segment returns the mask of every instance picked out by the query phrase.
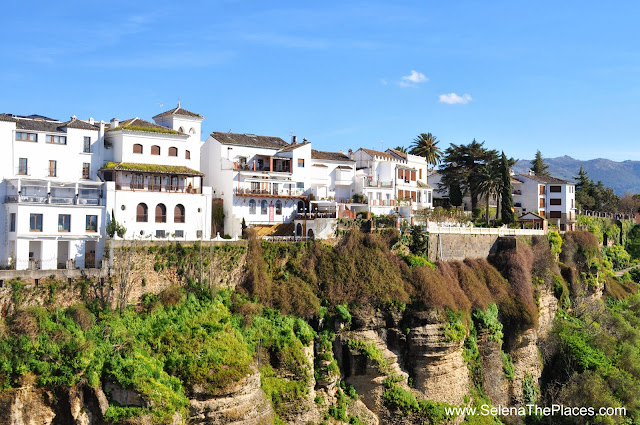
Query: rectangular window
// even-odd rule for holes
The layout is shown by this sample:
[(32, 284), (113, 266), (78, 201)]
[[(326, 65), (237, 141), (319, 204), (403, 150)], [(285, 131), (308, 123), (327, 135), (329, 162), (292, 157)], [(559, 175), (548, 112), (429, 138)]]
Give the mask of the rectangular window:
[(11, 232), (15, 232), (16, 226), (16, 213), (11, 213), (10, 216), (10, 227), (9, 231)]
[(296, 187), (296, 188), (300, 190), (304, 190), (304, 182), (297, 182)]
[(557, 193), (561, 192), (561, 186), (557, 185), (554, 185), (549, 187), (549, 191), (552, 192)]
[(175, 233), (175, 238), (183, 238), (184, 236), (184, 231), (182, 230), (176, 230)]
[(562, 212), (560, 211), (550, 211), (549, 214), (549, 218), (561, 218), (562, 216)]
[(422, 169), (419, 169), (419, 180), (422, 180)]
[(545, 200), (544, 198), (540, 198), (539, 201), (539, 206), (540, 208), (544, 208), (545, 206)]
[(430, 191), (426, 192), (428, 193), (428, 203), (431, 203), (432, 201), (432, 192)]
[(83, 163), (82, 174), (82, 178), (87, 179), (91, 178), (90, 177), (90, 163)]
[(86, 153), (90, 153), (91, 151), (91, 138), (87, 136), (85, 136), (83, 142), (83, 152)]
[(554, 198), (549, 200), (551, 206), (552, 205), (562, 205), (562, 200), (558, 198)]
[(398, 178), (400, 179), (404, 179), (404, 170), (400, 169), (398, 169)]
[(202, 230), (197, 230), (196, 232), (196, 236), (197, 238), (201, 238), (202, 236)]
[(156, 230), (156, 232), (155, 236), (158, 238), (165, 238), (165, 230)]
[(98, 215), (87, 215), (86, 218), (86, 231), (89, 232), (97, 232), (98, 223), (97, 219)]
[(57, 175), (57, 161), (53, 160), (50, 160), (49, 163), (49, 177), (56, 177)]
[(71, 216), (67, 214), (59, 214), (58, 227), (58, 231), (61, 232), (70, 232), (70, 222)]
[(545, 187), (544, 185), (540, 185), (539, 188), (539, 193), (540, 195), (544, 195), (545, 193)]
[(30, 231), (35, 232), (42, 232), (42, 228), (43, 216), (42, 214), (30, 214)]
[(28, 175), (28, 163), (27, 158), (19, 158), (19, 161), (18, 174), (23, 175)]
[(411, 181), (416, 181), (416, 173), (415, 171), (411, 171)]
[(297, 162), (299, 168), (300, 167), (304, 167), (304, 160), (303, 158), (299, 158)]
[(575, 208), (575, 200), (573, 199), (571, 199), (571, 208)]
[(37, 142), (37, 135), (34, 133), (20, 132), (16, 132), (15, 135), (15, 140), (18, 141), (22, 141)]
[(47, 135), (46, 138), (47, 143), (58, 144), (65, 144), (66, 146), (67, 141), (67, 137), (65, 136)]

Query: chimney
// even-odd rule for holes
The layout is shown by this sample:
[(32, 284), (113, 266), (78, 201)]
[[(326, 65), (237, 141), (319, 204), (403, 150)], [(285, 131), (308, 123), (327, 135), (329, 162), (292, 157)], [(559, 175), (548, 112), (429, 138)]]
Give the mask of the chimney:
[(89, 120), (89, 124), (94, 125), (95, 122), (93, 117), (90, 117)]
[(74, 121), (78, 118), (74, 115), (73, 115), (69, 118), (73, 121)]
[(111, 125), (110, 126), (111, 129), (119, 127), (119, 119), (117, 118), (112, 118), (110, 122)]
[(348, 152), (348, 156), (351, 161), (352, 159), (353, 161), (354, 157), (352, 149), (349, 149)]
[(306, 143), (307, 141), (307, 139), (305, 138), (303, 138), (303, 143)]
[(293, 135), (292, 134), (292, 139), (291, 144), (297, 144), (297, 136)]
[(532, 169), (529, 170), (529, 175), (532, 176), (534, 175), (534, 173)]

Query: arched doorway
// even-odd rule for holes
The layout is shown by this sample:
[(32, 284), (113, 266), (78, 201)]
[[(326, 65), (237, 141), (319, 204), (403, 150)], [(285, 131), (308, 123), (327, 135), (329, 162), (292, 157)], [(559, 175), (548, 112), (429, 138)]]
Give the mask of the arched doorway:
[(314, 239), (314, 232), (311, 228), (310, 230), (309, 228), (307, 236), (310, 238), (308, 239)]
[(299, 213), (303, 213), (305, 209), (305, 205), (304, 201), (300, 200), (297, 205), (297, 212)]
[(296, 226), (296, 236), (300, 236), (299, 237), (303, 236), (303, 228), (301, 223), (298, 223)]

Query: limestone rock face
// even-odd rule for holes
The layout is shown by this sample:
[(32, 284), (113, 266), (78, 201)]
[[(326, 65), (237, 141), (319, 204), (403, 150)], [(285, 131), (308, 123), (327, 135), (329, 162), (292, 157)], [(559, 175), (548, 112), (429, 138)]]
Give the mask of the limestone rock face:
[(536, 329), (529, 329), (517, 337), (515, 344), (510, 353), (512, 357), (514, 368), (514, 378), (511, 387), (511, 404), (516, 406), (524, 404), (522, 385), (524, 379), (527, 374), (532, 377), (533, 382), (538, 383), (542, 373), (542, 364), (538, 348), (538, 335)]
[(539, 296), (539, 304), (540, 306), (539, 311), (538, 328), (537, 333), (540, 338), (546, 338), (552, 327), (554, 318), (559, 307), (557, 299), (549, 289), (541, 289)]
[(13, 425), (50, 425), (56, 417), (56, 413), (52, 407), (55, 397), (51, 392), (27, 386), (22, 388), (7, 390), (0, 392), (0, 424)]
[(198, 388), (194, 388), (194, 393), (190, 401), (190, 423), (195, 424), (256, 425), (271, 424), (275, 416), (270, 403), (260, 386), (260, 373), (256, 372), (226, 388), (223, 395), (212, 395)]
[(407, 336), (407, 364), (412, 368), (415, 381), (415, 388), (422, 393), (424, 398), (435, 401), (459, 405), (464, 402), (464, 396), (469, 393), (470, 384), (467, 366), (462, 357), (463, 341), (444, 342), (443, 323), (436, 312), (414, 312), (409, 319), (409, 332)]
[(494, 406), (507, 406), (509, 403), (509, 383), (504, 375), (501, 346), (498, 342), (491, 339), (487, 333), (483, 331), (478, 336), (478, 348), (481, 358), (484, 381), (482, 387)]

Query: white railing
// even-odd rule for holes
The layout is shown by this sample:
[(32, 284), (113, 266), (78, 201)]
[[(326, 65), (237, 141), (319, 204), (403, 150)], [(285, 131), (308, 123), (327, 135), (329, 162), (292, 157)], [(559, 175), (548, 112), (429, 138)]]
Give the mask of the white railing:
[(541, 229), (523, 229), (501, 228), (464, 227), (449, 227), (431, 226), (431, 224), (428, 228), (429, 233), (452, 234), (486, 235), (510, 236), (525, 235), (545, 235), (545, 231)]

